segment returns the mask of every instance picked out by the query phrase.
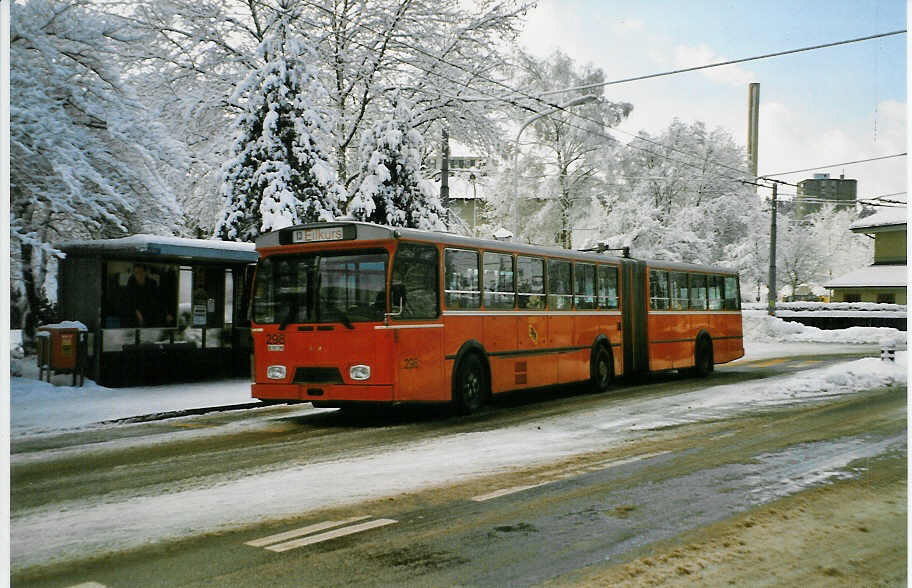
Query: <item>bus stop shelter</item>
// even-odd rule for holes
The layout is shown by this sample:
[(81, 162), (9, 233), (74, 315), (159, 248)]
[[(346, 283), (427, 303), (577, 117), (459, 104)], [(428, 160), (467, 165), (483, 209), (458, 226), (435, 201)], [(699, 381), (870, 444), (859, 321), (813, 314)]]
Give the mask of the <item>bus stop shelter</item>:
[(87, 375), (102, 385), (116, 387), (249, 375), (251, 346), (247, 311), (253, 266), (258, 257), (253, 244), (147, 235), (135, 235), (117, 239), (74, 241), (56, 245), (67, 256), (59, 263), (58, 302), (60, 319), (82, 322), (88, 329), (87, 352)]

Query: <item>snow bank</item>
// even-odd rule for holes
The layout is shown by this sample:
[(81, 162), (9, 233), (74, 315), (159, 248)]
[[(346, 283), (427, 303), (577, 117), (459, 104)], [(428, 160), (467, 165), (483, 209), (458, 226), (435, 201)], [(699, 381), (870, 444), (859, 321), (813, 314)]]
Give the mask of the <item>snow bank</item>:
[(836, 330), (824, 330), (794, 322), (790, 322), (771, 316), (762, 311), (744, 310), (742, 314), (743, 328), (746, 346), (753, 342), (765, 343), (774, 342), (825, 343), (893, 345), (901, 344), (906, 341), (906, 333), (893, 328), (879, 327), (854, 327)]
[[(775, 306), (776, 311), (782, 310), (795, 311), (853, 311), (876, 312), (906, 312), (906, 305), (862, 302), (828, 302), (796, 301), (798, 302), (777, 302)], [(741, 308), (746, 311), (751, 310), (764, 311), (768, 308), (766, 304), (750, 303), (744, 303)]]
[(38, 380), (33, 356), (24, 370), (26, 377), (10, 377), (11, 434), (14, 439), (37, 434), (88, 427), (98, 422), (141, 415), (206, 407), (248, 403), (252, 402), (249, 379), (240, 379), (132, 388), (105, 388), (87, 379), (83, 387), (69, 385), (73, 377), (65, 374), (53, 377), (53, 384)]

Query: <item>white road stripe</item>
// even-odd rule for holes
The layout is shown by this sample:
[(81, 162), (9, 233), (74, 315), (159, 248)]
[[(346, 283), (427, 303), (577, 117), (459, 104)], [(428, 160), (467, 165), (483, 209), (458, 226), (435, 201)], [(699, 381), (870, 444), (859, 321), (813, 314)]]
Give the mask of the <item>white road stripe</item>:
[(80, 583), (82, 584), (74, 585), (67, 588), (107, 588), (107, 586), (98, 582), (90, 581), (91, 582)]
[(265, 549), (276, 552), (282, 552), (301, 547), (357, 533), (384, 526), (397, 523), (397, 520), (389, 519), (379, 519), (335, 530), (320, 534), (270, 546)]
[(493, 499), (499, 497), (523, 491), (529, 489), (545, 485), (552, 482), (549, 481), (536, 484), (513, 487), (499, 490), (486, 494), (472, 497), (473, 501), (481, 502)]
[(371, 517), (367, 516), (362, 516), (354, 517), (338, 521), (326, 521), (301, 528), (247, 542), (244, 544), (253, 547), (263, 547), (272, 544), (278, 543), (303, 536), (366, 519)]
[(481, 502), (507, 495), (542, 486), (555, 482), (559, 480), (577, 476), (589, 472), (599, 471), (672, 452), (669, 450), (664, 451), (644, 454), (620, 460), (607, 460), (588, 466), (575, 468), (568, 470), (564, 469), (552, 470), (539, 475), (538, 477), (546, 475), (556, 477), (546, 481), (529, 485), (518, 486), (502, 489), (486, 494), (473, 497), (470, 500)]

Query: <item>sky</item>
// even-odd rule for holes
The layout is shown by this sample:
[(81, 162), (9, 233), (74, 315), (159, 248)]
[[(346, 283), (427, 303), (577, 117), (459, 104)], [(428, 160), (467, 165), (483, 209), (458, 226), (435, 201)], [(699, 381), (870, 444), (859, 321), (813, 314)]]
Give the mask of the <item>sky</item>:
[[(702, 121), (710, 128), (723, 127), (739, 144), (746, 145), (748, 88), (750, 82), (760, 83), (759, 176), (906, 152), (907, 34), (874, 40), (606, 87), (605, 99), (632, 102), (635, 111), (619, 128), (618, 138), (625, 142), (641, 129), (657, 136), (677, 117), (684, 122)], [(589, 63), (604, 70), (608, 81), (778, 52), (907, 29), (906, 1), (900, 0), (767, 0), (760, 2), (709, 0), (632, 2), (615, 0), (542, 0), (530, 14), (520, 42), (529, 52), (542, 57), (558, 49), (582, 64)], [(821, 172), (858, 180), (859, 199), (906, 191), (906, 157), (871, 163), (831, 167), (777, 177), (792, 184)], [(779, 191), (786, 199), (796, 188), (783, 185)]]

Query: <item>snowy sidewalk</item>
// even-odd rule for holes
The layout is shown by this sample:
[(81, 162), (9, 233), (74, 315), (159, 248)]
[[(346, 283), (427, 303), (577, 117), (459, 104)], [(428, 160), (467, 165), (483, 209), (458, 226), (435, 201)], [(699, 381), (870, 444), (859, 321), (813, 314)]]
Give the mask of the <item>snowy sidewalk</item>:
[(64, 384), (56, 386), (39, 380), (35, 377), (12, 377), (10, 386), (11, 438), (47, 432), (83, 428), (99, 422), (150, 414), (254, 402), (250, 395), (250, 380), (238, 379), (129, 388), (104, 388), (87, 379), (83, 387), (70, 387), (70, 376), (62, 375), (54, 378), (55, 383)]

